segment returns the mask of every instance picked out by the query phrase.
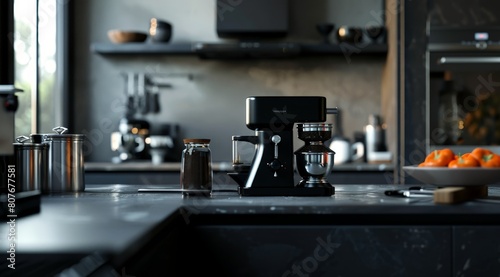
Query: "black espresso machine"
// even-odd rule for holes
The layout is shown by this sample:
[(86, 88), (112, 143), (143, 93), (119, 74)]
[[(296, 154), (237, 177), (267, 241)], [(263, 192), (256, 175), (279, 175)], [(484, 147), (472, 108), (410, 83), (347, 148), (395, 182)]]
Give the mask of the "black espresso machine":
[[(239, 193), (243, 196), (330, 196), (334, 194), (334, 187), (328, 182), (326, 178), (333, 168), (334, 152), (322, 143), (331, 138), (333, 125), (325, 123), (327, 114), (336, 114), (337, 108), (326, 108), (326, 98), (318, 96), (260, 96), (246, 98), (246, 126), (256, 133), (252, 136), (233, 136), (233, 172), (228, 173), (239, 185)], [(239, 142), (246, 142), (254, 145), (253, 157), (251, 163), (245, 163), (241, 160), (238, 146)], [(295, 151), (293, 146), (294, 130), (296, 124), (298, 138), (304, 141), (304, 145)], [(302, 178), (301, 182), (295, 183), (294, 179), (295, 167)]]

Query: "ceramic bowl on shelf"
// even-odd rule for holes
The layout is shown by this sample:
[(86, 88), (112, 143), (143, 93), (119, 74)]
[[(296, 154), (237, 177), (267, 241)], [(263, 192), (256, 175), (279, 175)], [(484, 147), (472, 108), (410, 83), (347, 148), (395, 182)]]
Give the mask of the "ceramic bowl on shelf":
[(108, 38), (114, 43), (120, 43), (139, 42), (143, 42), (147, 39), (148, 35), (145, 33), (136, 31), (114, 30), (109, 30), (108, 33)]

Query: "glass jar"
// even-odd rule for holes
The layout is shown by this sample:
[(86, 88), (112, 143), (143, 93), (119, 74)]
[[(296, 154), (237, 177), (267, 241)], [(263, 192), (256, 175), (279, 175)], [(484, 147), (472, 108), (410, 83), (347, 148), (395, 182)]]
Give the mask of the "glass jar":
[(212, 192), (212, 186), (213, 174), (211, 156), (211, 151), (209, 147), (210, 139), (184, 139), (185, 148), (182, 153), (180, 176), (180, 182), (183, 196), (205, 196), (210, 197)]

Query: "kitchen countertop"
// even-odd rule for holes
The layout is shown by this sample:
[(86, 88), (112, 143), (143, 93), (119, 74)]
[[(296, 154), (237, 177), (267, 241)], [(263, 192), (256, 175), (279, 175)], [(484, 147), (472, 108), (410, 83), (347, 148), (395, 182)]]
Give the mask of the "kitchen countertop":
[[(137, 171), (142, 172), (146, 171), (150, 172), (173, 171), (180, 171), (180, 163), (176, 162), (168, 162), (159, 164), (155, 164), (148, 162), (133, 162), (119, 163), (97, 162), (85, 162), (85, 172), (126, 172)], [(379, 164), (359, 163), (348, 163), (333, 166), (333, 171), (352, 171), (356, 172), (363, 171), (370, 171), (374, 172), (379, 171), (390, 171), (394, 170), (394, 165), (383, 163)], [(232, 171), (232, 163), (228, 162), (213, 162), (212, 165), (214, 171)]]
[[(137, 171), (142, 172), (147, 171), (151, 172), (164, 171), (180, 171), (181, 164), (178, 162), (167, 162), (159, 164), (154, 164), (150, 162), (127, 162), (123, 163), (99, 162), (86, 162), (84, 165), (86, 172), (126, 172)], [(212, 167), (214, 171), (228, 171), (232, 170), (232, 164), (225, 162), (213, 162)]]
[[(218, 219), (229, 218), (235, 222), (256, 223), (271, 215), (270, 223), (277, 224), (276, 219), (283, 220), (282, 224), (299, 223), (325, 224), (372, 225), (418, 224), (431, 225), (455, 224), (464, 225), (482, 224), (500, 226), (500, 186), (489, 186), (489, 200), (479, 199), (456, 205), (444, 205), (434, 204), (431, 197), (405, 198), (386, 196), (383, 191), (390, 189), (400, 189), (408, 187), (401, 185), (335, 185), (336, 194), (330, 197), (240, 197), (236, 191), (236, 186), (216, 185), (212, 198), (182, 198), (179, 193), (138, 193), (139, 187), (144, 189), (145, 185), (87, 185), (85, 192), (41, 195), (41, 209), (39, 213), (16, 219), (15, 231), (16, 237), (16, 253), (47, 254), (55, 255), (69, 253), (87, 255), (94, 253), (104, 253), (106, 257), (121, 257), (126, 254), (130, 255), (158, 233), (158, 226), (166, 226), (170, 220), (182, 218), (186, 224), (203, 216), (215, 216), (213, 223)], [(0, 238), (7, 238), (9, 231), (7, 224), (1, 224), (0, 229)], [(0, 239), (0, 249), (9, 249), (8, 240)], [(172, 188), (172, 186), (151, 185), (147, 188)], [(247, 216), (254, 221), (246, 221)]]
[[(468, 220), (472, 222), (474, 218), (460, 220), (452, 216), (465, 214), (485, 216), (490, 221), (500, 224), (500, 187), (490, 187), (490, 197), (499, 201), (495, 204), (477, 200), (458, 205), (442, 205), (434, 204), (431, 198), (404, 198), (385, 196), (383, 190), (401, 188), (401, 185), (337, 185), (335, 194), (331, 197), (240, 197), (236, 192), (236, 187), (219, 185), (214, 187), (213, 197), (209, 199), (201, 198), (183, 199), (179, 193), (138, 193), (138, 188), (145, 188), (145, 185), (87, 185), (85, 191), (80, 193), (61, 193), (42, 196), (40, 213), (18, 219), (18, 227), (19, 251), (29, 251), (53, 252), (106, 250), (116, 253), (123, 251), (135, 240), (145, 235), (155, 225), (165, 220), (181, 207), (199, 209), (200, 214), (223, 214), (227, 215), (262, 214), (311, 214), (334, 215), (399, 215), (410, 216), (427, 215), (442, 216), (441, 222), (457, 220), (461, 221)], [(7, 226), (0, 226), (0, 237), (6, 237)], [(160, 188), (173, 186), (150, 185), (146, 188)], [(0, 248), (5, 248), (7, 241), (0, 239)], [(225, 192), (217, 192), (218, 189), (225, 189)]]

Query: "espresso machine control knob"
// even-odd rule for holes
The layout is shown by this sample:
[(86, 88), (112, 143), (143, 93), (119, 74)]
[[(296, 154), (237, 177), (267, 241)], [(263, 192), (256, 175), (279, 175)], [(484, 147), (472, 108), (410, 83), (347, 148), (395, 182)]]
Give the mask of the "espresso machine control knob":
[(273, 169), (275, 172), (279, 170), (280, 168), (281, 170), (282, 165), (280, 161), (275, 159), (276, 160), (274, 160), (268, 164), (271, 169)]
[(274, 169), (274, 177), (278, 177), (277, 173), (283, 166), (279, 160), (275, 159), (274, 160), (267, 164), (273, 171)]

